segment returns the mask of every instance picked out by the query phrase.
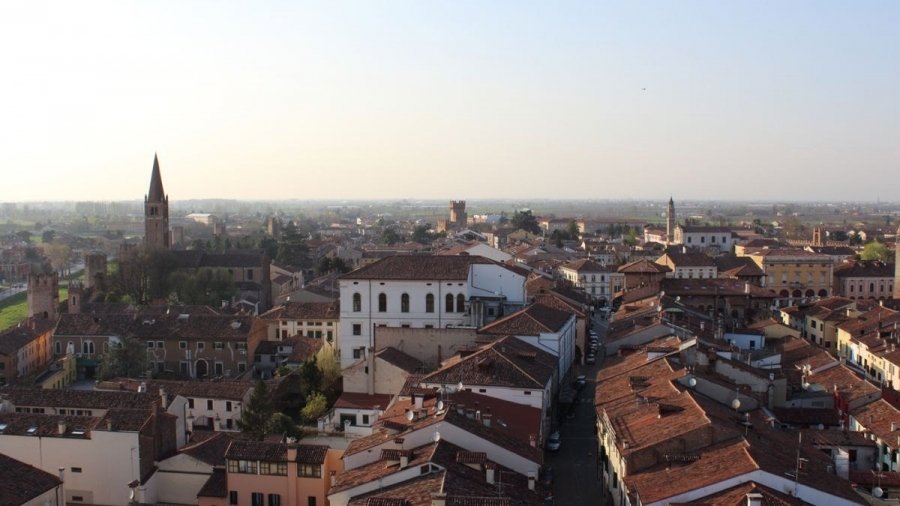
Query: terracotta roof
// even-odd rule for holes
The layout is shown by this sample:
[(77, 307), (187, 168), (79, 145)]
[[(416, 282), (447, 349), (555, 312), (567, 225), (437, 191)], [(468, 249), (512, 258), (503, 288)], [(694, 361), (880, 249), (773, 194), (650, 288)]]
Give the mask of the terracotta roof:
[(882, 398), (854, 409), (851, 408), (849, 412), (860, 426), (871, 432), (891, 447), (895, 447), (894, 446), (900, 433), (896, 430), (892, 430), (892, 424), (900, 424), (900, 410), (893, 406), (887, 401), (883, 399)]
[(15, 406), (93, 409), (109, 409), (113, 407), (124, 408), (152, 408), (159, 402), (160, 398), (158, 394), (146, 393), (116, 392), (81, 390), (65, 390), (30, 388), (2, 387), (0, 391)]
[(659, 274), (673, 271), (667, 266), (658, 264), (647, 259), (640, 259), (623, 265), (618, 268), (618, 272), (628, 274)]
[(483, 257), (470, 255), (454, 256), (438, 255), (434, 256), (416, 255), (393, 255), (382, 259), (339, 277), (343, 279), (355, 280), (372, 279), (421, 280), (444, 280), (467, 281), (471, 264), (493, 264), (506, 266)]
[(667, 506), (746, 506), (748, 499), (747, 494), (760, 494), (763, 506), (808, 506), (809, 503), (782, 492), (770, 488), (752, 481), (748, 481), (718, 492), (712, 493), (689, 503), (671, 502)]
[(503, 335), (536, 336), (547, 333), (559, 333), (575, 312), (562, 310), (538, 303), (501, 318), (479, 329), (478, 334)]
[(720, 275), (725, 274), (736, 277), (745, 276), (763, 276), (765, 273), (750, 257), (739, 257), (730, 253), (728, 254), (715, 257), (714, 260)]
[(7, 355), (13, 354), (42, 335), (51, 331), (55, 324), (55, 320), (46, 319), (33, 317), (24, 319), (16, 325), (11, 326), (4, 330), (0, 331), (0, 354)]
[(370, 410), (377, 406), (382, 410), (386, 409), (392, 400), (392, 396), (388, 394), (378, 394), (370, 395), (362, 393), (343, 392), (333, 406), (335, 408), (360, 409)]
[(65, 313), (61, 315), (54, 334), (55, 337), (73, 336), (131, 336), (137, 339), (157, 339), (190, 340), (200, 339), (222, 341), (246, 341), (253, 319), (249, 316), (194, 314), (182, 314), (174, 311), (168, 314), (150, 315), (141, 315), (137, 313), (111, 314)]
[(840, 364), (811, 374), (808, 380), (810, 384), (819, 384), (828, 392), (832, 392), (836, 389), (837, 393), (844, 399), (850, 402), (866, 398), (872, 401), (877, 400), (881, 394), (881, 390), (877, 387), (858, 377), (853, 371), (843, 364)]
[(228, 448), (224, 457), (229, 460), (254, 460), (272, 462), (287, 462), (288, 447), (297, 448), (297, 462), (301, 463), (318, 464), (324, 463), (329, 446), (321, 445), (312, 445), (280, 443), (259, 441), (250, 441), (234, 440)]
[(608, 272), (612, 271), (612, 268), (608, 266), (603, 266), (589, 259), (582, 259), (564, 264), (560, 267), (578, 272)]
[(535, 303), (555, 308), (567, 312), (574, 313), (578, 317), (582, 318), (586, 316), (582, 309), (584, 305), (579, 305), (572, 302), (567, 298), (560, 295), (554, 292), (547, 294), (535, 294), (532, 298)]
[(667, 252), (655, 261), (661, 265), (666, 265), (668, 261), (677, 267), (717, 267), (713, 259), (704, 253), (691, 251), (687, 252)]
[(116, 378), (105, 382), (99, 382), (95, 388), (100, 391), (111, 390), (116, 390), (132, 392), (137, 392), (142, 386), (146, 386), (146, 393), (152, 396), (158, 396), (161, 389), (165, 391), (171, 404), (177, 394), (189, 398), (201, 398), (240, 401), (254, 388), (255, 383), (247, 381), (218, 381), (214, 382), (198, 381), (152, 380), (145, 380), (129, 378)]
[(682, 296), (713, 296), (717, 294), (721, 296), (749, 296), (753, 298), (777, 298), (776, 294), (768, 288), (761, 287), (744, 281), (726, 278), (700, 279), (693, 278), (689, 279), (679, 279), (669, 278), (662, 281), (662, 289), (669, 297)]
[(422, 360), (411, 356), (393, 347), (388, 347), (378, 350), (375, 354), (376, 357), (409, 373), (414, 373), (419, 372), (424, 367)]
[(198, 442), (192, 442), (179, 449), (178, 453), (188, 455), (209, 465), (214, 466), (224, 466), (225, 462), (225, 453), (233, 439), (233, 434), (226, 432), (217, 432), (211, 437)]
[(197, 497), (207, 497), (224, 498), (228, 495), (227, 474), (224, 469), (214, 469), (213, 472), (198, 492)]
[(833, 276), (841, 278), (862, 278), (866, 277), (879, 278), (893, 278), (895, 273), (895, 265), (891, 263), (887, 264), (879, 261), (851, 261), (834, 267)]
[(17, 505), (28, 504), (43, 494), (62, 484), (61, 480), (56, 476), (0, 453), (0, 504), (13, 506)]
[(301, 363), (315, 356), (325, 345), (325, 341), (320, 338), (309, 337), (300, 335), (296, 335), (296, 340), (293, 344), (293, 349), (287, 360), (290, 363)]
[(340, 304), (338, 300), (329, 302), (295, 302), (287, 301), (282, 305), (272, 309), (260, 316), (261, 319), (269, 321), (286, 320), (338, 320), (340, 315)]
[[(0, 425), (5, 425), (1, 434), (14, 435), (32, 435), (46, 437), (57, 437), (89, 439), (91, 430), (98, 425), (100, 418), (91, 416), (78, 416), (47, 414), (17, 413), (0, 413)], [(59, 433), (60, 422), (66, 426), (63, 434)]]
[(463, 356), (457, 355), (445, 361), (440, 369), (423, 377), (421, 383), (452, 385), (461, 382), (465, 385), (478, 386), (500, 386), (530, 389), (543, 389), (551, 380), (556, 372), (557, 360), (554, 356), (515, 337), (507, 336), (483, 346), (473, 353)]

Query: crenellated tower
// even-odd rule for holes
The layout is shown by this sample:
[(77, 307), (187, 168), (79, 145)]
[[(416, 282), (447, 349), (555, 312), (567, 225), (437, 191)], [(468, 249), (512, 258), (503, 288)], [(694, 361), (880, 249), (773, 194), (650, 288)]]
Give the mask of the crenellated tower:
[(59, 300), (59, 280), (57, 271), (52, 273), (28, 274), (27, 297), (27, 301), (28, 317), (34, 317), (46, 319), (56, 319), (58, 316), (60, 301)]
[(170, 245), (169, 224), (169, 206), (168, 197), (164, 192), (157, 155), (155, 155), (148, 194), (145, 197), (145, 233), (144, 244), (148, 249), (159, 248), (169, 249)]

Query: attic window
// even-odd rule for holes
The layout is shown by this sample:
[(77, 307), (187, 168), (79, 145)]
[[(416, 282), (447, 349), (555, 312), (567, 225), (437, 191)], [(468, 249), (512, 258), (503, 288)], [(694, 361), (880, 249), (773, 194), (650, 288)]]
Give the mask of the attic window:
[(29, 435), (33, 435), (37, 432), (37, 428), (36, 426), (32, 426), (28, 428), (26, 432)]
[(6, 429), (8, 426), (8, 424), (6, 423), (0, 423), (0, 433), (3, 433)]

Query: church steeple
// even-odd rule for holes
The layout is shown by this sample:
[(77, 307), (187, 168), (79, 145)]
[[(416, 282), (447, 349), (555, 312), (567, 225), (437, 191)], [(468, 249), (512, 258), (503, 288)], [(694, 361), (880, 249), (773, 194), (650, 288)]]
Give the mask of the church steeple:
[(148, 202), (162, 202), (165, 197), (160, 171), (158, 157), (155, 153), (149, 190), (145, 200)]
[(148, 194), (145, 197), (145, 232), (144, 243), (147, 248), (163, 248), (168, 249), (170, 245), (168, 217), (169, 219), (168, 198), (164, 191), (158, 159), (155, 154)]

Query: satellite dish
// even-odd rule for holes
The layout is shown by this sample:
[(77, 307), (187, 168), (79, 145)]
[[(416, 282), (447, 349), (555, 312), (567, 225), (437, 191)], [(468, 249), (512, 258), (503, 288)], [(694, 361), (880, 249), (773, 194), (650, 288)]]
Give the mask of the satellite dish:
[(406, 414), (406, 417), (408, 421), (412, 421), (414, 417), (414, 413), (412, 411), (408, 411)]
[(818, 423), (818, 430), (824, 430), (824, 424), (820, 423), (819, 425)]
[(462, 391), (464, 386), (462, 382), (459, 382), (457, 385), (457, 391)]
[(437, 402), (437, 409), (438, 411), (442, 411), (444, 408), (444, 404), (442, 400)]
[(129, 500), (132, 501), (134, 500), (135, 496), (135, 489), (133, 488), (131, 488), (129, 494)]
[(689, 384), (691, 388), (692, 388), (696, 387), (697, 383), (697, 379), (693, 377), (689, 380)]
[(877, 486), (872, 490), (873, 496), (880, 498), (883, 494), (883, 489), (879, 486)]
[(441, 437), (440, 433), (436, 431), (433, 435), (433, 441), (436, 443), (440, 441)]
[(731, 406), (733, 409), (737, 410), (741, 407), (741, 403), (739, 399), (738, 400), (737, 398), (732, 401)]

